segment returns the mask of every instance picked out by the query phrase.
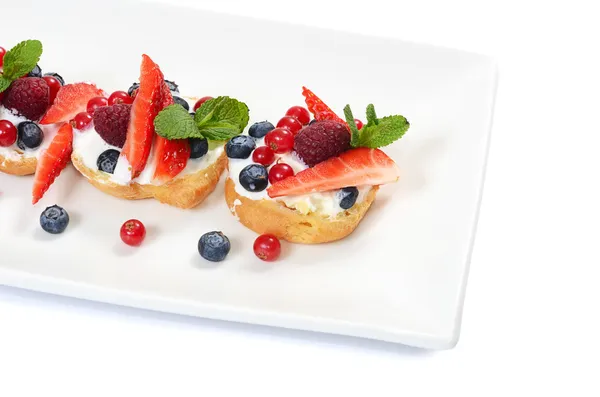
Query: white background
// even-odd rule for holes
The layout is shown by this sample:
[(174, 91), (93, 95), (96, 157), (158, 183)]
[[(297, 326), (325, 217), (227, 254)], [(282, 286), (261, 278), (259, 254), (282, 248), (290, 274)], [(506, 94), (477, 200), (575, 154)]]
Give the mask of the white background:
[[(382, 1), (342, 1), (310, 0), (292, 2), (259, 0), (217, 1), (170, 0), (226, 12), (401, 38), (484, 53), (495, 57), (499, 61), (500, 78), (487, 179), (466, 298), (461, 339), (453, 351), (431, 352), (371, 341), (179, 317), (43, 295), (0, 287), (0, 396), (141, 396), (242, 395), (253, 389), (263, 396), (424, 395), (533, 396), (552, 391), (571, 396), (598, 396), (600, 364), (600, 176), (600, 27), (593, 1), (569, 1), (560, 6), (548, 1)], [(4, 15), (11, 5), (1, 0)], [(288, 50), (271, 56), (287, 58)]]

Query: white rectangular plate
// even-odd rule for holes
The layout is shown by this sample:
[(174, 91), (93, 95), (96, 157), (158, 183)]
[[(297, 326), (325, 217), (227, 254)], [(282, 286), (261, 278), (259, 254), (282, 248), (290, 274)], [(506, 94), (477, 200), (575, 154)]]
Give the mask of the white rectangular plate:
[[(272, 265), (259, 260), (251, 253), (255, 234), (238, 223), (229, 213), (223, 198), (223, 181), (207, 201), (194, 210), (178, 210), (151, 200), (130, 202), (107, 196), (94, 189), (71, 168), (63, 173), (39, 205), (30, 205), (31, 177), (0, 176), (0, 284), (104, 302), (196, 316), (365, 337), (435, 349), (451, 348), (457, 343), (469, 262), (483, 182), (495, 92), (496, 72), (494, 62), (484, 56), (428, 46), (295, 26), (154, 4), (137, 4), (110, 0), (92, 10), (85, 2), (61, 3), (48, 8), (42, 0), (43, 13), (29, 13), (26, 29), (19, 18), (4, 19), (1, 45), (8, 48), (24, 38), (40, 38), (46, 48), (40, 64), (44, 71), (57, 71), (69, 81), (93, 80), (106, 90), (126, 89), (138, 77), (141, 54), (146, 53), (159, 63), (167, 78), (177, 81), (183, 92), (194, 96), (229, 95), (245, 101), (251, 109), (251, 121), (278, 120), (291, 105), (302, 104), (301, 85), (310, 87), (339, 112), (349, 102), (357, 116), (364, 119), (365, 105), (374, 103), (380, 116), (400, 113), (408, 118), (412, 126), (404, 138), (384, 150), (401, 166), (402, 180), (382, 188), (373, 207), (355, 232), (343, 241), (315, 246), (284, 244), (284, 256)], [(198, 237), (209, 230), (222, 230), (232, 240), (232, 250), (225, 262), (212, 266), (197, 254)], [(64, 235), (52, 236), (40, 230), (39, 213), (47, 206), (57, 203), (69, 211), (72, 221)], [(128, 248), (119, 240), (119, 226), (129, 218), (140, 218), (148, 227), (148, 237), (141, 248)], [(9, 11), (17, 14), (24, 5), (13, 2)]]

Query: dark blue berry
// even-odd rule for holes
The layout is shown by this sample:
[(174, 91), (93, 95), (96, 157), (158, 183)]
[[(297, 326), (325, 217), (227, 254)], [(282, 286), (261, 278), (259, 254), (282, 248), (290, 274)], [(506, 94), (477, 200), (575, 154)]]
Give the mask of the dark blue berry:
[(45, 73), (44, 76), (49, 76), (53, 77), (59, 81), (62, 86), (66, 85), (65, 84), (65, 81), (63, 77), (57, 73), (53, 72), (48, 72), (50, 73)]
[(69, 223), (69, 216), (67, 212), (61, 207), (54, 204), (53, 206), (46, 208), (42, 213), (40, 217), (40, 224), (43, 229), (47, 232), (53, 234), (60, 234), (65, 230)]
[(167, 80), (164, 80), (168, 87), (170, 91), (174, 92), (178, 92), (179, 94), (179, 89), (177, 84), (175, 82)]
[(36, 64), (36, 65), (31, 72), (29, 72), (27, 76), (30, 77), (42, 77), (42, 71), (39, 65)]
[(217, 262), (223, 261), (231, 249), (229, 240), (222, 232), (216, 231), (212, 231), (202, 235), (198, 243), (198, 250), (201, 256), (208, 261)]
[(316, 122), (318, 121), (316, 119), (312, 119), (309, 123), (309, 125), (311, 125)]
[(256, 144), (253, 138), (246, 135), (239, 135), (230, 139), (225, 146), (226, 153), (229, 158), (242, 159), (247, 159), (255, 148)]
[(357, 199), (359, 193), (357, 187), (347, 187), (338, 191), (336, 195), (338, 200), (341, 202), (339, 204), (342, 209), (348, 209), (352, 207), (355, 203)]
[(263, 121), (255, 123), (249, 128), (249, 135), (255, 138), (261, 138), (263, 137), (269, 132), (275, 128), (275, 126), (271, 123), (267, 121)]
[(17, 143), (18, 147), (23, 150), (30, 149), (34, 149), (40, 146), (44, 138), (43, 132), (39, 126), (35, 123), (30, 121), (25, 121), (18, 124), (17, 128), (18, 132), (18, 139)]
[(97, 166), (99, 170), (108, 173), (113, 174), (120, 154), (118, 150), (113, 149), (109, 149), (100, 154), (97, 161)]
[(134, 91), (138, 89), (140, 85), (138, 84), (140, 83), (134, 83), (129, 87), (128, 91), (127, 91), (130, 96), (132, 96)]
[(175, 103), (180, 105), (184, 107), (186, 111), (190, 111), (190, 107), (188, 103), (185, 99), (182, 98), (177, 96), (173, 96), (173, 99)]
[(257, 192), (262, 191), (267, 188), (268, 182), (268, 174), (267, 170), (263, 165), (257, 164), (250, 164), (241, 170), (239, 177), (240, 184), (248, 191), (253, 192)]
[(206, 138), (190, 138), (189, 141), (191, 151), (190, 154), (190, 158), (195, 159), (203, 157), (208, 151), (208, 142)]

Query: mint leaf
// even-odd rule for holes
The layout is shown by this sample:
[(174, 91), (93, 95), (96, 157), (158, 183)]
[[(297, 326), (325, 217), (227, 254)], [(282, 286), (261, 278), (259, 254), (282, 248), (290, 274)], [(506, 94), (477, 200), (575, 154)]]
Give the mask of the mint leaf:
[(240, 113), (242, 117), (240, 127), (241, 125), (241, 131), (243, 131), (247, 125), (249, 121), (249, 110), (248, 106), (244, 103), (242, 102), (238, 102), (238, 106)]
[[(386, 146), (401, 138), (411, 126), (405, 117), (398, 115), (388, 116), (381, 119), (371, 117), (366, 125), (364, 125), (360, 132), (359, 140), (357, 146), (362, 147), (377, 148)], [(374, 107), (370, 115), (374, 115)], [(369, 113), (367, 113), (367, 117), (370, 118)]]
[(213, 140), (223, 141), (241, 133), (249, 122), (249, 111), (247, 105), (235, 99), (226, 96), (222, 96), (207, 101), (198, 109), (195, 115), (195, 119), (196, 125), (201, 133), (208, 139)]
[(39, 61), (42, 53), (42, 43), (37, 40), (27, 40), (19, 43), (5, 54), (3, 68), (3, 77), (14, 81), (32, 71)]
[(367, 126), (377, 125), (378, 121), (376, 114), (375, 109), (373, 104), (369, 104), (367, 107), (366, 111), (367, 121)]
[(352, 147), (357, 147), (360, 138), (360, 134), (358, 129), (356, 125), (355, 119), (352, 113), (350, 106), (347, 105), (343, 108), (346, 121), (350, 129), (351, 133), (351, 141), (350, 143)]
[(158, 135), (170, 140), (176, 139), (199, 138), (203, 138), (203, 136), (196, 125), (194, 120), (185, 108), (177, 103), (166, 107), (155, 117), (154, 122), (155, 130)]
[(6, 90), (10, 85), (12, 82), (13, 81), (0, 74), (0, 92), (2, 92)]

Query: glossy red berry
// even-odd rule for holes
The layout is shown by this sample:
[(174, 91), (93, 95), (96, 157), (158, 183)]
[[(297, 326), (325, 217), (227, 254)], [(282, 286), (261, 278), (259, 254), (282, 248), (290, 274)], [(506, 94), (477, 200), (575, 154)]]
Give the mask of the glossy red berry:
[(263, 234), (256, 239), (254, 243), (253, 248), (255, 255), (262, 260), (267, 261), (274, 261), (280, 256), (281, 250), (281, 245), (279, 239), (275, 236), (271, 234)]
[(93, 115), (96, 109), (100, 107), (107, 106), (108, 106), (108, 99), (104, 97), (94, 97), (88, 101), (87, 108), (87, 112), (91, 115)]
[(201, 98), (194, 104), (193, 109), (194, 112), (203, 104), (207, 101), (211, 99), (213, 99), (214, 98), (210, 96), (206, 96)]
[(276, 154), (281, 154), (289, 152), (293, 149), (294, 143), (294, 136), (288, 129), (280, 128), (276, 128), (271, 131), (265, 136), (265, 144), (271, 148)]
[(7, 120), (0, 120), (0, 147), (8, 147), (12, 145), (16, 142), (17, 138), (17, 130), (15, 126), (11, 122)]
[(354, 120), (356, 125), (359, 130), (363, 128), (363, 122), (361, 120), (357, 119)]
[(295, 135), (296, 133), (302, 129), (302, 124), (295, 117), (287, 116), (282, 117), (277, 124), (277, 128), (284, 128), (288, 129), (291, 133)]
[(133, 99), (127, 92), (123, 91), (115, 91), (109, 96), (108, 101), (108, 105), (111, 106), (117, 104), (131, 104), (133, 103)]
[(146, 234), (146, 230), (144, 225), (140, 221), (135, 219), (132, 219), (125, 222), (122, 226), (120, 230), (120, 236), (123, 242), (128, 245), (133, 246), (140, 246), (144, 239)]
[(310, 114), (307, 109), (301, 106), (294, 106), (287, 110), (286, 115), (286, 116), (290, 116), (295, 118), (303, 125), (307, 125), (310, 121)]
[(81, 130), (83, 130), (88, 127), (91, 122), (93, 119), (91, 115), (86, 112), (82, 112), (77, 114), (71, 122), (71, 126), (76, 129)]
[(46, 82), (49, 88), (49, 102), (51, 105), (54, 101), (58, 92), (61, 88), (62, 86), (59, 80), (52, 76), (43, 76), (43, 78)]
[(275, 160), (275, 153), (270, 147), (266, 146), (260, 146), (254, 150), (252, 154), (252, 158), (254, 162), (262, 165), (267, 166), (271, 165)]
[(278, 163), (273, 165), (269, 171), (268, 178), (270, 183), (273, 184), (277, 182), (292, 176), (294, 175), (294, 171), (292, 167), (285, 163)]
[(3, 66), (3, 60), (5, 53), (6, 55), (6, 50), (2, 47), (0, 47), (0, 67)]

